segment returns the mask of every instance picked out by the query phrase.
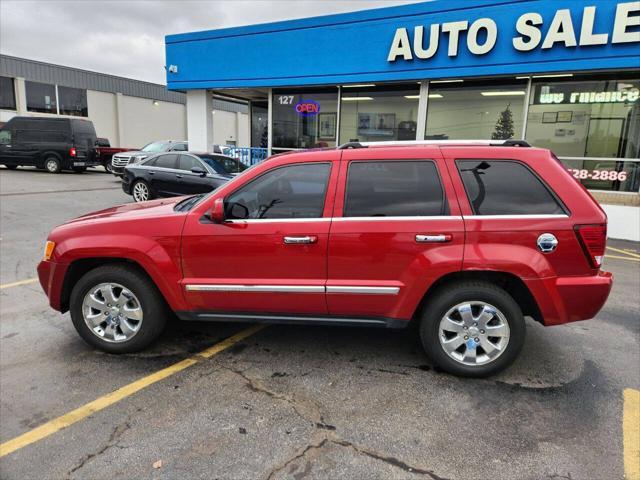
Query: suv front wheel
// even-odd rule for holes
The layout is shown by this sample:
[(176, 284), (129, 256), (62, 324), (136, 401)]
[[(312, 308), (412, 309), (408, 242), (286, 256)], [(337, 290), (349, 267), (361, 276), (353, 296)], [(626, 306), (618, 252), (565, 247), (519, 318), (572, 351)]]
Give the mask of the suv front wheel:
[(508, 367), (518, 355), (524, 343), (526, 327), (521, 309), (512, 297), (504, 290), (492, 284), (481, 282), (466, 282), (441, 288), (427, 304), (423, 312), (420, 327), (420, 336), (427, 355), (434, 364), (446, 371), (458, 375), (472, 377), (486, 377), (497, 373)]
[(88, 343), (108, 353), (127, 353), (140, 351), (154, 341), (163, 331), (168, 313), (163, 299), (154, 284), (143, 274), (137, 270), (126, 265), (115, 264), (97, 268), (88, 272), (77, 282), (72, 291), (70, 301), (70, 313), (74, 326), (82, 338)]

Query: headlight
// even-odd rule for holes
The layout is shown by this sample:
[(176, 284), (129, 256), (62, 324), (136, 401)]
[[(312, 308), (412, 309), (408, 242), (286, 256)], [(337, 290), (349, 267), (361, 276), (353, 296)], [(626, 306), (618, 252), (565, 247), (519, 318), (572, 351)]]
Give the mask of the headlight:
[(139, 163), (146, 158), (148, 157), (146, 156), (133, 156), (132, 159), (131, 163)]
[(48, 261), (51, 257), (55, 247), (55, 242), (51, 241), (47, 241), (45, 245), (44, 251), (44, 255), (43, 257), (44, 261)]

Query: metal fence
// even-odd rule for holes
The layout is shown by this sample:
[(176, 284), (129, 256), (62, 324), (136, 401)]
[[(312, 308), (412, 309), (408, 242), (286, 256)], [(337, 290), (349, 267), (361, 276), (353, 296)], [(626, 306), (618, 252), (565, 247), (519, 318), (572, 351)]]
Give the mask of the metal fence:
[(244, 164), (248, 166), (254, 165), (266, 159), (268, 155), (268, 151), (266, 148), (256, 147), (247, 147), (227, 146), (228, 150), (228, 155), (237, 159)]

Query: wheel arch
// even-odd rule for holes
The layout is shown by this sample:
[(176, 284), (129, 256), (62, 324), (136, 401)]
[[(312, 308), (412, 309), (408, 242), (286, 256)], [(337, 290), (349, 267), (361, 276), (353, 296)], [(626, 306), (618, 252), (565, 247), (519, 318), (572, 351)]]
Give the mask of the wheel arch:
[(58, 152), (51, 150), (43, 150), (39, 155), (36, 161), (36, 166), (40, 167), (45, 168), (45, 163), (47, 158), (51, 157), (55, 157), (60, 161), (60, 165), (61, 169), (64, 168), (64, 160), (62, 156)]
[(74, 287), (81, 277), (90, 271), (101, 266), (119, 264), (125, 265), (130, 268), (134, 269), (146, 277), (155, 287), (159, 292), (169, 310), (173, 309), (172, 308), (162, 285), (158, 284), (150, 273), (137, 261), (133, 259), (124, 257), (88, 257), (75, 260), (70, 264), (65, 273), (60, 296), (60, 311), (64, 313), (69, 310), (71, 293)]
[(419, 318), (419, 314), (423, 311), (430, 298), (436, 294), (438, 290), (449, 287), (457, 283), (468, 281), (480, 281), (489, 283), (497, 286), (503, 289), (514, 298), (522, 310), (524, 316), (530, 316), (540, 323), (544, 325), (544, 319), (535, 297), (521, 278), (511, 273), (500, 271), (459, 271), (449, 273), (444, 275), (437, 280), (428, 288), (416, 309), (412, 318), (412, 322)]

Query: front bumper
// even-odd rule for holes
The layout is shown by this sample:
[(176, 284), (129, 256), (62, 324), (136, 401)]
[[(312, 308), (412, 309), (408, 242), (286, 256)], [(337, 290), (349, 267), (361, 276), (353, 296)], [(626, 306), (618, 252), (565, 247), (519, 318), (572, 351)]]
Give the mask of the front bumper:
[(69, 306), (62, 306), (62, 296), (65, 276), (68, 268), (68, 264), (62, 264), (49, 261), (41, 261), (37, 268), (39, 281), (45, 293), (49, 299), (50, 306), (56, 310), (63, 312), (67, 310)]
[(124, 174), (124, 170), (125, 166), (116, 166), (112, 164), (112, 172), (115, 176), (122, 177)]
[(545, 325), (557, 325), (577, 321), (590, 319), (596, 316), (608, 299), (613, 283), (613, 275), (609, 272), (600, 271), (597, 275), (573, 277), (557, 277), (524, 281), (536, 300)]

